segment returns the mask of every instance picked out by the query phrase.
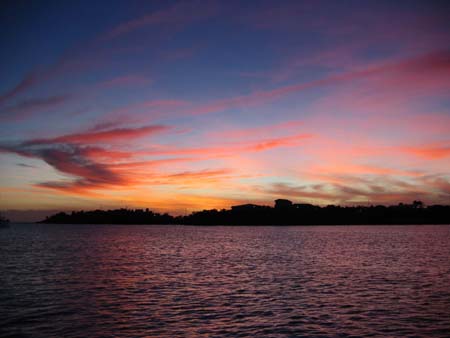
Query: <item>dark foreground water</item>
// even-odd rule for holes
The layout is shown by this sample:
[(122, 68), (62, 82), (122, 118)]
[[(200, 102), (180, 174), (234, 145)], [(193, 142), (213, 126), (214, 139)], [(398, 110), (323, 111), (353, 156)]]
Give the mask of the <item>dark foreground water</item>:
[(296, 337), (300, 336), (327, 337), (373, 336), (450, 337), (450, 226), (354, 226), (290, 227), (223, 227), (60, 225), (14, 225), (7, 229), (0, 229), (0, 337), (196, 337), (203, 336), (232, 337)]

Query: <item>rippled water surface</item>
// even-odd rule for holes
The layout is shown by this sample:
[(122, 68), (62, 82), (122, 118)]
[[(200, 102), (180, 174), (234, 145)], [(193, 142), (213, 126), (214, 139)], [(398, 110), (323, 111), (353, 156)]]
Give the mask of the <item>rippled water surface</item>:
[(16, 225), (0, 230), (0, 337), (200, 337), (204, 336), (231, 337), (286, 337), (309, 336), (317, 337), (384, 336), (450, 337), (450, 226), (334, 226), (298, 227), (221, 227), (66, 225)]

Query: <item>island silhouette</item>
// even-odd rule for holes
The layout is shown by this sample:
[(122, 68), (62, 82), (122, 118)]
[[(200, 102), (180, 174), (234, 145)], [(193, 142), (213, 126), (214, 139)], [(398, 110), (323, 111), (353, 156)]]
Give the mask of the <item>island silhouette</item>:
[(320, 206), (309, 204), (297, 204), (285, 199), (276, 199), (274, 207), (261, 205), (247, 204), (233, 206), (229, 209), (216, 210), (216, 209), (199, 211), (183, 216), (172, 216), (166, 213), (162, 214), (154, 212), (148, 209), (126, 209), (104, 210), (61, 212), (48, 217), (37, 223), (68, 224), (153, 224), (208, 225), (361, 225), (365, 224), (376, 225), (401, 224), (450, 224), (450, 205), (434, 205), (426, 206), (420, 201), (415, 201), (410, 204), (400, 203), (396, 205), (344, 206), (334, 205)]

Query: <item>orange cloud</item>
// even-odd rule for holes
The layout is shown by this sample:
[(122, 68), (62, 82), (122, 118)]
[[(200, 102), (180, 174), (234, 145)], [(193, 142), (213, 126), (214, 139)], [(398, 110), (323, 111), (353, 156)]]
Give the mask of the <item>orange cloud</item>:
[(401, 147), (400, 150), (410, 154), (432, 160), (445, 158), (450, 156), (450, 146), (437, 146), (432, 145), (428, 146), (408, 147)]
[[(199, 186), (237, 177), (242, 174), (232, 172), (228, 169), (206, 169), (197, 171), (176, 169), (169, 173), (161, 173), (157, 167), (173, 163), (204, 160), (220, 156), (231, 156), (237, 153), (259, 152), (280, 147), (298, 146), (312, 136), (305, 134), (299, 134), (270, 138), (261, 138), (253, 141), (221, 144), (216, 146), (200, 148), (178, 148), (174, 147), (166, 148), (162, 147), (149, 151), (120, 150), (111, 146), (111, 142), (128, 140), (161, 132), (169, 129), (169, 127), (160, 125), (151, 125), (138, 128), (95, 129), (84, 132), (71, 134), (45, 139), (33, 139), (14, 145), (2, 145), (2, 151), (14, 153), (27, 157), (39, 158), (61, 173), (69, 175), (72, 179), (37, 183), (39, 187), (82, 194), (93, 193), (94, 190), (119, 189), (142, 184), (155, 184), (194, 185)], [(167, 156), (168, 154), (176, 157), (168, 158), (146, 159), (150, 156)], [(91, 145), (109, 143), (108, 147)], [(198, 155), (193, 157), (186, 157), (181, 155)]]

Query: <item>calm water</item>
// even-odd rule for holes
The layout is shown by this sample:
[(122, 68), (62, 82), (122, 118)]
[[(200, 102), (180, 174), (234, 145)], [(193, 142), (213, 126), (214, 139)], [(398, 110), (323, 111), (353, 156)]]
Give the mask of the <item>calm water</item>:
[(24, 225), (14, 225), (7, 229), (0, 229), (0, 337), (7, 337), (197, 337), (201, 336), (234, 337), (284, 337), (311, 336), (316, 337), (385, 336), (450, 337), (450, 226), (366, 226), (304, 227), (227, 227)]

